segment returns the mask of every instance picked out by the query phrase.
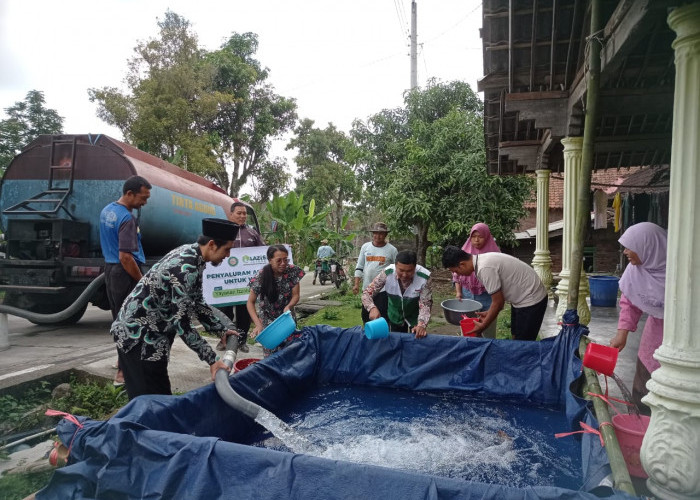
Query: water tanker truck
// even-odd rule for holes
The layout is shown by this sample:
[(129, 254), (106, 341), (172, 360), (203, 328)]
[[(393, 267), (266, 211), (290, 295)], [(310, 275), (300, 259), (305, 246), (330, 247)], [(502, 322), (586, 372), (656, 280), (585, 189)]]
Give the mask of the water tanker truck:
[[(4, 252), (0, 253), (0, 312), (17, 315), (39, 324), (68, 324), (79, 321), (89, 302), (105, 310), (109, 309), (102, 276), (104, 265), (99, 236), (99, 215), (104, 206), (120, 197), (124, 180), (133, 175), (144, 176), (152, 186), (148, 204), (133, 215), (138, 216), (147, 268), (176, 246), (196, 241), (201, 231), (201, 219), (209, 217), (225, 218), (234, 199), (212, 182), (122, 142), (103, 135), (41, 135), (11, 161), (0, 182), (0, 226), (4, 233)], [(256, 213), (248, 206), (249, 222), (257, 227)]]

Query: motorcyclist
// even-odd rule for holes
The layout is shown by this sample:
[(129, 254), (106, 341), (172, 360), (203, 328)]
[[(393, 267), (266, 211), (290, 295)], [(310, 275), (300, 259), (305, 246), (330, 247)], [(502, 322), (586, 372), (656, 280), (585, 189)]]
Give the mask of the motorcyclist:
[(328, 240), (324, 238), (321, 242), (321, 246), (317, 250), (317, 259), (313, 282), (314, 286), (316, 283), (316, 279), (321, 268), (322, 262), (326, 260), (336, 254), (332, 247), (328, 245)]

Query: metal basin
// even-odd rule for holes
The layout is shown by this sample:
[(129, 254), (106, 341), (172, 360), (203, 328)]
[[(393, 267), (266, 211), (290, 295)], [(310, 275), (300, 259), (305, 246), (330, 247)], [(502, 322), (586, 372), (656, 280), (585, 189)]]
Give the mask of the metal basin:
[(451, 324), (459, 326), (463, 314), (471, 317), (476, 317), (475, 313), (481, 309), (482, 305), (477, 301), (469, 299), (450, 299), (440, 302), (443, 309), (445, 319)]

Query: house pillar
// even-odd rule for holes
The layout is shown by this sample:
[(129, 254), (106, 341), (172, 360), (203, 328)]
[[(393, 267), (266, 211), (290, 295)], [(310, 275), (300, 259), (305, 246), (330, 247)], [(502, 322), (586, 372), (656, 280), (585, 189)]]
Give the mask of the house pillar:
[(641, 451), (642, 465), (649, 475), (647, 485), (655, 496), (666, 499), (681, 499), (700, 498), (700, 391), (700, 290), (697, 285), (700, 279), (700, 199), (697, 194), (700, 190), (700, 70), (700, 2), (674, 9), (668, 16), (668, 25), (678, 34), (674, 42), (676, 74), (674, 99), (669, 206), (669, 219), (663, 342), (654, 355), (660, 364), (647, 385), (650, 392), (643, 400), (652, 410), (651, 422), (644, 439)]
[[(571, 264), (571, 253), (574, 243), (576, 220), (576, 211), (578, 187), (580, 182), (583, 137), (566, 137), (561, 140), (563, 146), (564, 166), (564, 200), (563, 216), (562, 267), (556, 293), (559, 298), (556, 317), (560, 320), (567, 308), (568, 295)], [(587, 276), (581, 267), (581, 278), (579, 283), (578, 312), (580, 324), (588, 325), (591, 317), (586, 298), (589, 294)]]
[(536, 221), (536, 247), (532, 262), (532, 266), (540, 278), (548, 292), (549, 297), (552, 298), (553, 294), (551, 289), (553, 280), (552, 271), (552, 261), (549, 248), (549, 188), (551, 171), (547, 169), (540, 169), (536, 171), (537, 194)]

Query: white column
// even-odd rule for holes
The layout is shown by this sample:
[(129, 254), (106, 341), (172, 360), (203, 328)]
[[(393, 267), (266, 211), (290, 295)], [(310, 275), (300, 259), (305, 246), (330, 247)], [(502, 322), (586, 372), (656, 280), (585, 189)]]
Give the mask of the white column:
[(532, 266), (540, 278), (548, 292), (551, 299), (553, 294), (551, 290), (553, 278), (552, 273), (552, 261), (549, 246), (549, 234), (548, 230), (549, 222), (549, 184), (551, 171), (547, 169), (536, 170), (537, 178), (536, 177), (537, 186), (536, 239), (536, 248), (532, 262)]
[(674, 42), (676, 73), (674, 98), (667, 263), (665, 292), (664, 331), (663, 345), (654, 353), (661, 366), (655, 371), (647, 385), (650, 392), (643, 400), (652, 410), (651, 422), (644, 439), (641, 454), (642, 464), (650, 477), (647, 483), (653, 494), (662, 499), (700, 499), (700, 344), (700, 270), (700, 139), (700, 2), (673, 9), (668, 18), (668, 24), (678, 34)]
[[(564, 164), (564, 205), (563, 216), (564, 220), (562, 254), (562, 267), (556, 293), (559, 297), (556, 317), (560, 320), (567, 308), (568, 294), (571, 263), (571, 253), (574, 242), (576, 219), (576, 203), (578, 188), (580, 181), (583, 137), (567, 137), (560, 140), (563, 146)], [(586, 300), (589, 294), (588, 281), (585, 272), (582, 267), (579, 288), (579, 294), (577, 307), (580, 324), (587, 325), (590, 321), (591, 315)]]
[(8, 316), (4, 313), (0, 313), (0, 351), (6, 350), (10, 348)]

